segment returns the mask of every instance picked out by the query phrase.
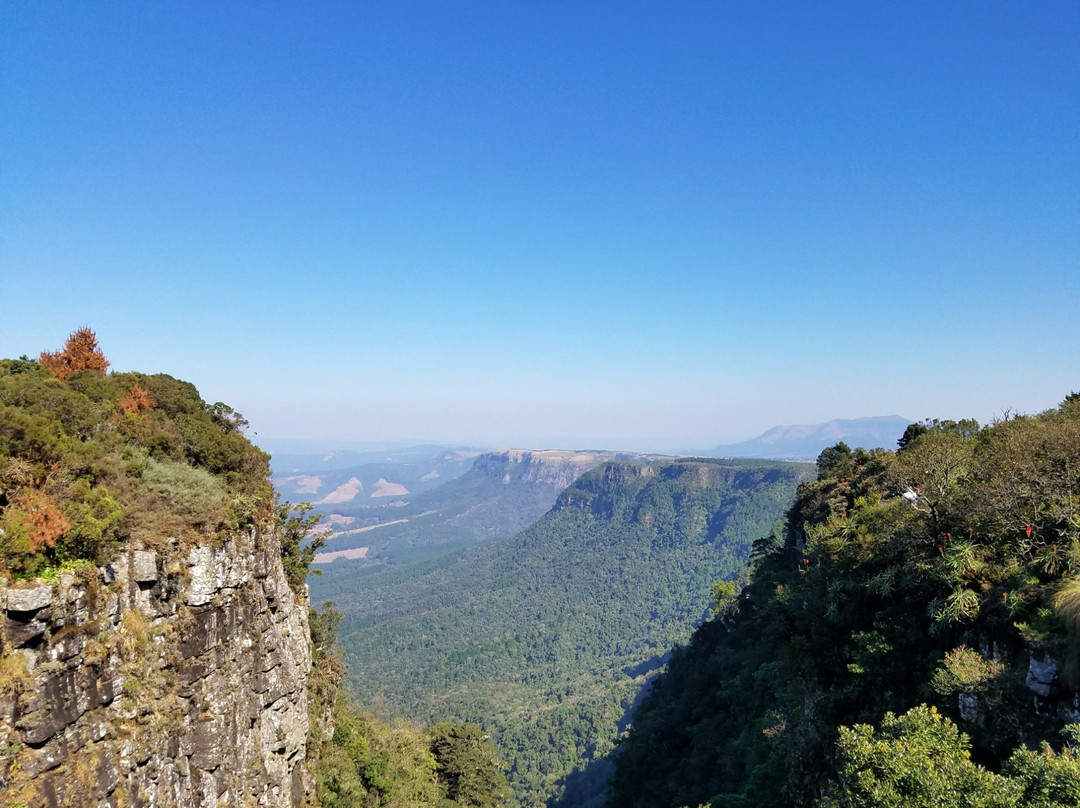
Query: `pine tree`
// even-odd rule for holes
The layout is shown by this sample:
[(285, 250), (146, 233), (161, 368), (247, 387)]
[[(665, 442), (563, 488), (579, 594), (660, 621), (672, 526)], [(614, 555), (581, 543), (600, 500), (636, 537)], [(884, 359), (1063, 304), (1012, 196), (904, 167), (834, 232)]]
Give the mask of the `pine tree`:
[(82, 327), (70, 335), (63, 350), (59, 352), (44, 352), (40, 355), (39, 363), (50, 371), (57, 378), (63, 380), (75, 372), (81, 370), (89, 370), (105, 373), (110, 364), (99, 348), (96, 335), (89, 327)]

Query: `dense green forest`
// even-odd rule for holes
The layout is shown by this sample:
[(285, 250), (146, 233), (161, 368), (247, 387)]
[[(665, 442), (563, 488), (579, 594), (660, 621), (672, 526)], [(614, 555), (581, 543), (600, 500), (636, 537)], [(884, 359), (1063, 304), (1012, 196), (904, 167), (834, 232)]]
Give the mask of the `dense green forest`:
[[(362, 702), (425, 722), (473, 720), (487, 728), (510, 765), (509, 779), (521, 802), (538, 806), (561, 791), (566, 775), (606, 755), (648, 675), (660, 667), (670, 647), (687, 639), (693, 626), (708, 612), (710, 587), (717, 579), (734, 577), (745, 561), (752, 541), (773, 529), (792, 500), (797, 484), (813, 475), (811, 464), (687, 461), (652, 463), (609, 463), (591, 471), (563, 492), (549, 514), (517, 536), (401, 566), (358, 567), (350, 578), (332, 573), (313, 581), (314, 600), (330, 599), (343, 614), (341, 636), (352, 684)], [(580, 785), (586, 797), (601, 784)]]
[(477, 724), (443, 722), (425, 729), (405, 720), (385, 721), (357, 704), (343, 686), (346, 671), (336, 634), (341, 616), (331, 605), (320, 611), (309, 611), (313, 651), (313, 668), (310, 682), (312, 726), (308, 750), (316, 773), (316, 800), (321, 808), (492, 808), (509, 804), (513, 801), (503, 771), (506, 763), (499, 759), (488, 735)]
[(897, 452), (851, 450), (842, 443), (821, 453), (818, 480), (802, 485), (782, 538), (755, 542), (748, 585), (740, 592), (719, 587), (716, 614), (679, 650), (635, 713), (629, 736), (620, 748), (609, 806), (868, 806), (1080, 806), (1080, 763), (1073, 749), (1080, 709), (1080, 397), (1073, 394), (1057, 409), (1032, 417), (1014, 417), (983, 429), (973, 422), (929, 422), (907, 428)]

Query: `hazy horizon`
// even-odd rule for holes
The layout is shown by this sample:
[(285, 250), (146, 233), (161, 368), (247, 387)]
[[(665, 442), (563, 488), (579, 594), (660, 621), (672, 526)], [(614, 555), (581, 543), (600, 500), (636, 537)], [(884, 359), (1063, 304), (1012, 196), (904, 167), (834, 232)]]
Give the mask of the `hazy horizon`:
[[(481, 450), (529, 449), (534, 450), (581, 450), (620, 451), (680, 455), (706, 454), (722, 445), (734, 445), (752, 441), (775, 429), (797, 429), (803, 427), (816, 427), (836, 421), (856, 422), (875, 419), (896, 418), (911, 420), (895, 414), (884, 416), (862, 416), (855, 418), (838, 418), (816, 424), (777, 424), (761, 432), (732, 439), (705, 436), (677, 437), (546, 436), (520, 436), (502, 442), (479, 438), (462, 438), (440, 439), (419, 437), (385, 440), (363, 440), (328, 437), (322, 438), (285, 438), (248, 434), (260, 447), (273, 454), (304, 455), (352, 451), (359, 452), (405, 449), (429, 445)], [(904, 432), (898, 429), (896, 439)]]

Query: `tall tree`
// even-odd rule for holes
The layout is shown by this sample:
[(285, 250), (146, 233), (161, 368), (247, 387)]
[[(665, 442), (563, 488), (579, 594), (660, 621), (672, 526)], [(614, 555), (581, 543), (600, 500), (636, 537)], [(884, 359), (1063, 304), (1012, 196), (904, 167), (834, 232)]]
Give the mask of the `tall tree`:
[(70, 335), (63, 350), (58, 352), (43, 352), (39, 358), (39, 363), (48, 369), (57, 378), (63, 380), (75, 372), (81, 370), (89, 370), (105, 373), (110, 364), (99, 348), (96, 335), (89, 327), (82, 327)]
[(455, 805), (479, 808), (504, 805), (509, 796), (507, 780), (502, 772), (506, 765), (499, 760), (487, 734), (475, 723), (458, 723), (442, 722), (429, 729), (431, 740), (431, 749), (436, 758), (439, 781), (446, 787), (447, 796)]

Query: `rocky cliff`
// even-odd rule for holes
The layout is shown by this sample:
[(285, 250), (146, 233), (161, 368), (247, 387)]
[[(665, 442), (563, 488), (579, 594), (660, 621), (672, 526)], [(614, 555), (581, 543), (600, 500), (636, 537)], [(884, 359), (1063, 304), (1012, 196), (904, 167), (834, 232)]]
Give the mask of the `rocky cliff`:
[(290, 589), (283, 572), (276, 536), (251, 529), (218, 546), (173, 547), (162, 551), (128, 549), (106, 568), (85, 565), (50, 582), (0, 582), (0, 605), (5, 609), (0, 660), (0, 788), (9, 806), (174, 806), (180, 808), (227, 806), (300, 806), (311, 792), (305, 761), (309, 723), (307, 681), (310, 661), (307, 603)]
[(473, 468), (474, 472), (499, 479), (506, 484), (513, 482), (544, 483), (560, 491), (573, 483), (586, 472), (604, 463), (612, 461), (646, 461), (660, 456), (606, 451), (573, 451), (551, 450), (537, 451), (516, 449), (483, 453), (477, 458)]

